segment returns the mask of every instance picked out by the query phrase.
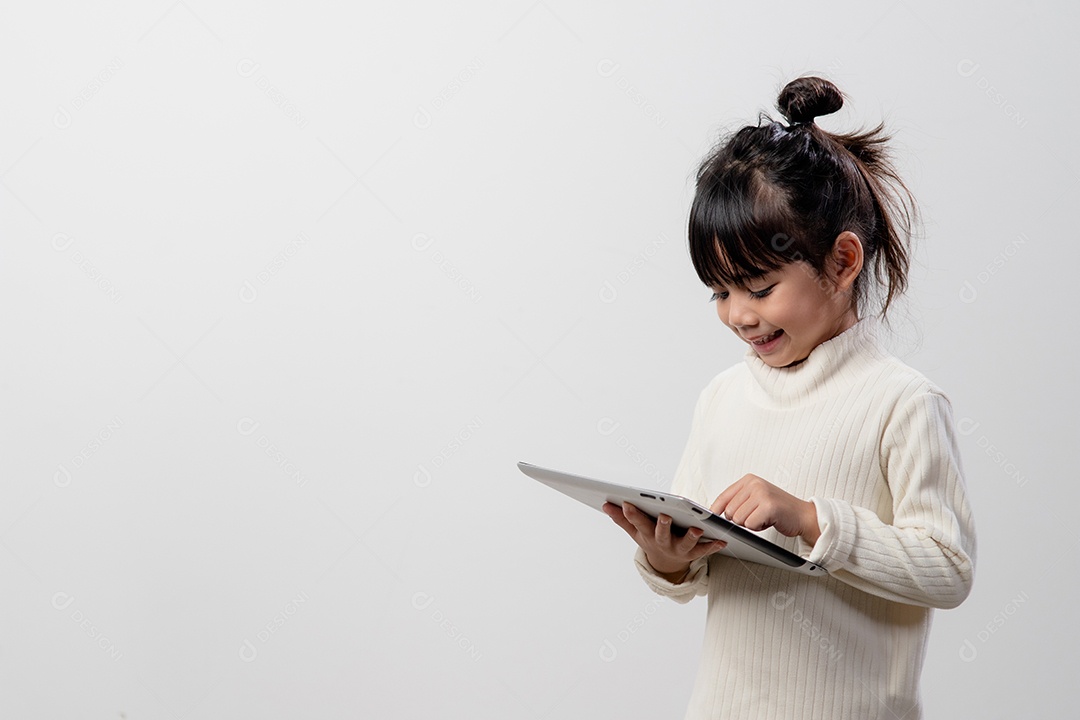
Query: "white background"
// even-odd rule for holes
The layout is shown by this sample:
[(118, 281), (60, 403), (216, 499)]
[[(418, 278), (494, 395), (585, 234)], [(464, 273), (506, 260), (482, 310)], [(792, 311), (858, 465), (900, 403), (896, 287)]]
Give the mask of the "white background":
[(1076, 207), (1080, 197), (1074, 7), (1063, 3), (806, 2), (655, 4), (539, 2), (403, 4), (378, 8), (342, 3), (161, 2), (27, 4), (0, 23), (4, 79), (0, 171), (3, 422), (0, 438), (0, 716), (16, 718), (609, 718), (682, 716), (697, 661), (705, 604), (660, 601), (635, 573), (630, 540), (609, 521), (520, 475), (518, 459), (663, 489), (681, 455), (696, 395), (714, 374), (742, 359), (744, 348), (719, 322), (689, 263), (684, 228), (697, 164), (722, 130), (755, 122), (787, 80), (808, 72), (830, 77), (850, 98), (842, 111), (818, 122), (835, 131), (887, 122), (901, 169), (925, 214), (907, 301), (894, 316), (894, 352), (941, 386), (953, 401), (980, 541), (976, 588), (960, 609), (937, 612), (923, 680), (928, 718), (1038, 718), (1069, 706), (1077, 662), (1076, 383)]

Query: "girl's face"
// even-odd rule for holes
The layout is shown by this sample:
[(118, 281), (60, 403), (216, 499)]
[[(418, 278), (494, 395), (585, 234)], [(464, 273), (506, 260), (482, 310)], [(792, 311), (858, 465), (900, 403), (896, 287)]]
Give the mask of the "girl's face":
[(803, 261), (794, 261), (750, 283), (748, 287), (712, 287), (720, 320), (754, 350), (762, 361), (772, 367), (787, 367), (805, 360), (814, 348), (851, 327), (858, 319), (851, 301), (850, 283), (840, 279), (840, 285), (817, 275), (812, 266)]

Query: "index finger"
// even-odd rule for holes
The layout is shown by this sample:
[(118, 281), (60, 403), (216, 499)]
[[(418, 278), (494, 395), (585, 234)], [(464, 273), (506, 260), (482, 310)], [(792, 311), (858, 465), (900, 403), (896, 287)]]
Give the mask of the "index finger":
[(651, 517), (629, 502), (623, 502), (623, 508), (624, 514), (629, 521), (641, 532), (646, 533), (651, 536), (655, 535), (656, 524)]
[(722, 516), (728, 504), (737, 492), (737, 483), (731, 485), (727, 488), (715, 499), (710, 507), (710, 511), (715, 515)]
[(602, 506), (602, 510), (618, 525), (632, 537), (636, 540), (638, 532), (637, 528), (633, 525), (625, 515), (621, 506), (608, 502)]

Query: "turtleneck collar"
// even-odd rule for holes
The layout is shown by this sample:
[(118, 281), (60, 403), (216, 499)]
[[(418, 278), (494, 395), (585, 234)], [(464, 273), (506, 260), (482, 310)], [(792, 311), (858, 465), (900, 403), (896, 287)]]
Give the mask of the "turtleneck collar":
[(810, 399), (837, 377), (851, 376), (859, 364), (884, 352), (878, 336), (880, 329), (878, 320), (873, 316), (862, 318), (849, 328), (814, 348), (805, 360), (792, 367), (773, 368), (764, 362), (752, 348), (747, 348), (744, 359), (765, 403), (789, 405), (803, 399)]

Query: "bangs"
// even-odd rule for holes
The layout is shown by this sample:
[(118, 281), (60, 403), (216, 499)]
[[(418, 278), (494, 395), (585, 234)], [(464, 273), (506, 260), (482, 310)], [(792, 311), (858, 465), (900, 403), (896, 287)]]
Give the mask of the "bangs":
[(793, 238), (790, 225), (783, 213), (785, 202), (779, 191), (771, 188), (757, 172), (736, 170), (722, 177), (704, 172), (699, 177), (697, 190), (690, 214), (688, 231), (691, 259), (701, 281), (708, 287), (729, 286), (747, 287), (748, 283), (801, 257), (799, 243)]

